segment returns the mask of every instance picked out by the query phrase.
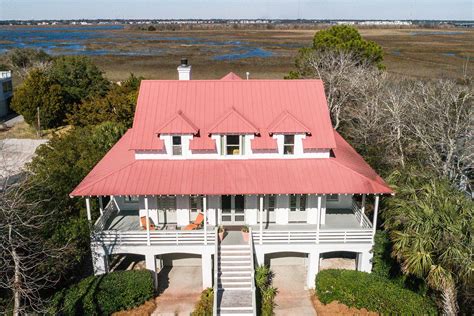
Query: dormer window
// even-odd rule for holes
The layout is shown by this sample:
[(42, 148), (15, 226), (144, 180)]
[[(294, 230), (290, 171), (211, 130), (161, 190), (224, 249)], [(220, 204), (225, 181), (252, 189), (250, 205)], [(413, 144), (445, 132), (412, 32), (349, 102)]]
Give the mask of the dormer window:
[(172, 136), (172, 154), (176, 156), (178, 156), (182, 155), (182, 140), (181, 136)]
[(284, 135), (283, 154), (286, 155), (292, 155), (294, 154), (295, 140), (295, 136), (293, 135)]
[(244, 136), (242, 135), (225, 135), (221, 137), (222, 153), (224, 155), (230, 155), (228, 156), (237, 155), (243, 155), (244, 153)]

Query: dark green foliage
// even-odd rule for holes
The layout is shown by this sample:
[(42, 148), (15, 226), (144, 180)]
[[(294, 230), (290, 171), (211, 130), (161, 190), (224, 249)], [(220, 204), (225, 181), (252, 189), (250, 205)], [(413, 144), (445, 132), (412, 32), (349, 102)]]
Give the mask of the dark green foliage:
[(153, 297), (154, 293), (152, 276), (150, 272), (146, 270), (134, 270), (114, 272), (99, 276), (91, 276), (83, 280), (67, 289), (61, 291), (55, 295), (50, 310), (50, 314), (71, 315), (109, 315), (114, 312), (133, 308), (142, 304), (146, 301)]
[(121, 84), (113, 84), (109, 92), (104, 96), (96, 96), (76, 106), (76, 108), (72, 113), (68, 115), (68, 120), (72, 125), (79, 126), (86, 126), (99, 124), (105, 121), (121, 122), (128, 127), (132, 126), (138, 93), (138, 89), (142, 78), (131, 75), (127, 80)]
[(381, 46), (372, 41), (364, 40), (356, 28), (344, 25), (336, 25), (338, 26), (333, 26), (325, 30), (318, 31), (315, 35), (313, 41), (313, 49), (323, 51), (330, 50), (337, 51), (339, 50), (349, 52), (353, 54), (358, 58), (371, 64), (376, 65), (380, 68), (383, 68), (382, 62), (383, 60), (383, 50)]
[(109, 83), (103, 76), (102, 72), (86, 56), (62, 56), (53, 60), (52, 65), (48, 70), (47, 75), (53, 82), (60, 85), (64, 94), (65, 101), (69, 104), (78, 103), (92, 96), (103, 96), (108, 91)]
[(365, 308), (370, 311), (378, 312), (384, 314), (423, 315), (433, 315), (437, 314), (436, 308), (431, 300), (399, 286), (385, 279), (374, 274), (369, 274), (364, 272), (345, 270), (325, 270), (318, 273), (316, 279), (316, 293), (319, 299), (322, 303), (327, 304), (333, 301), (337, 301), (350, 307)]
[(26, 122), (31, 125), (37, 126), (37, 109), (39, 108), (40, 121), (41, 127), (56, 127), (62, 125), (64, 119), (67, 106), (65, 102), (61, 86), (55, 83), (47, 77), (43, 70), (33, 69), (28, 75), (23, 83), (15, 92), (11, 105), (12, 109), (23, 116)]
[[(43, 234), (49, 241), (58, 247), (68, 244), (67, 249), (58, 261), (65, 264), (51, 264), (51, 269), (58, 269), (57, 274), (65, 276), (67, 282), (72, 281), (76, 278), (81, 277), (81, 273), (87, 273), (84, 269), (90, 266), (90, 257), (89, 230), (86, 218), (84, 202), (80, 199), (69, 197), (70, 192), (74, 189), (93, 167), (117, 141), (125, 131), (125, 127), (120, 124), (108, 122), (91, 128), (75, 128), (62, 135), (56, 135), (46, 144), (39, 147), (33, 160), (28, 166), (33, 175), (31, 181), (38, 189), (32, 191), (32, 200), (37, 199), (43, 201), (38, 207), (46, 211), (54, 210), (59, 215), (54, 224), (47, 227)], [(59, 269), (60, 266), (66, 266), (67, 270)]]
[(95, 96), (103, 96), (108, 91), (109, 85), (108, 81), (104, 78), (101, 72), (90, 60), (85, 57), (75, 56), (63, 56), (53, 60), (50, 66), (39, 69), (34, 69), (29, 72), (25, 80), (15, 93), (12, 103), (12, 107), (15, 111), (23, 116), (28, 124), (37, 125), (37, 108), (39, 108), (42, 128), (53, 128), (63, 125), (67, 114), (73, 112), (75, 104), (80, 103)]
[(257, 309), (259, 315), (266, 316), (270, 316), (274, 314), (273, 310), (275, 306), (274, 299), (278, 292), (276, 288), (272, 286), (273, 273), (268, 266), (263, 265), (256, 268), (255, 275), (255, 282), (257, 290)]
[(51, 61), (52, 57), (42, 50), (40, 50), (25, 48), (23, 49), (17, 48), (9, 51), (9, 62), (14, 69), (26, 69), (32, 67), (39, 64), (43, 64)]
[(211, 288), (206, 288), (201, 294), (200, 299), (196, 305), (194, 310), (191, 314), (191, 316), (212, 316), (213, 314), (213, 306), (214, 296), (213, 289)]

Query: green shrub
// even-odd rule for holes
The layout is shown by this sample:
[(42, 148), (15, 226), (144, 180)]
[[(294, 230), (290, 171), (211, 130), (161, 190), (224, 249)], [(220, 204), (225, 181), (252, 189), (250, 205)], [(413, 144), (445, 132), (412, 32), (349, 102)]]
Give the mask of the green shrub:
[(50, 314), (71, 315), (108, 315), (117, 311), (129, 309), (138, 306), (153, 297), (154, 293), (152, 276), (150, 272), (146, 270), (133, 270), (114, 272), (98, 276), (91, 276), (70, 287), (58, 293), (54, 296), (52, 305), (50, 309)]
[(256, 268), (255, 278), (255, 282), (257, 290), (257, 308), (260, 312), (259, 315), (270, 316), (274, 314), (273, 310), (275, 306), (274, 299), (279, 290), (272, 286), (273, 273), (268, 266), (263, 265)]
[(327, 304), (333, 301), (338, 301), (350, 307), (365, 308), (370, 311), (379, 312), (385, 314), (405, 314), (409, 315), (432, 314), (437, 314), (437, 310), (431, 300), (404, 288), (400, 287), (384, 278), (363, 272), (346, 270), (325, 270), (318, 273), (316, 280), (316, 293), (319, 299), (322, 303)]
[(212, 316), (213, 312), (213, 304), (214, 296), (213, 289), (211, 288), (206, 288), (201, 294), (200, 299), (196, 305), (194, 310), (191, 315), (194, 316)]

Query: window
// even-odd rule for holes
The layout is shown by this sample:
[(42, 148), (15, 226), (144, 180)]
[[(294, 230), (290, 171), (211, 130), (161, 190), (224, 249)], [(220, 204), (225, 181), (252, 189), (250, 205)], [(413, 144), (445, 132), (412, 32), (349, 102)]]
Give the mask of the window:
[(290, 211), (298, 211), (296, 210), (302, 211), (306, 211), (306, 207), (307, 195), (301, 195), (298, 194), (294, 195), (290, 195)]
[(222, 146), (221, 149), (223, 155), (243, 155), (244, 153), (244, 135), (224, 135), (226, 136), (222, 136), (221, 141)]
[(284, 135), (284, 139), (283, 150), (284, 155), (293, 155), (294, 153), (294, 135)]
[(200, 212), (202, 208), (202, 197), (200, 196), (191, 196), (190, 199), (190, 209), (192, 213)]
[(158, 197), (158, 209), (163, 210), (176, 210), (176, 197), (168, 197), (164, 196), (166, 197)]
[(124, 199), (125, 202), (128, 203), (135, 203), (139, 202), (139, 197), (135, 195), (126, 195)]
[(172, 154), (175, 155), (182, 155), (182, 143), (181, 136), (172, 136)]
[(295, 195), (290, 195), (290, 211), (296, 211), (297, 209), (297, 197), (299, 196)]
[(339, 195), (337, 194), (330, 194), (326, 196), (326, 200), (332, 202), (338, 202), (339, 200)]
[(306, 207), (307, 195), (300, 195), (300, 206), (299, 204), (300, 211), (306, 211)]
[(12, 81), (6, 81), (2, 83), (3, 93), (5, 94), (12, 91), (13, 89), (12, 85)]
[(274, 195), (269, 195), (265, 197), (264, 202), (264, 209), (268, 210), (268, 211), (272, 212), (275, 210), (276, 202), (276, 196)]

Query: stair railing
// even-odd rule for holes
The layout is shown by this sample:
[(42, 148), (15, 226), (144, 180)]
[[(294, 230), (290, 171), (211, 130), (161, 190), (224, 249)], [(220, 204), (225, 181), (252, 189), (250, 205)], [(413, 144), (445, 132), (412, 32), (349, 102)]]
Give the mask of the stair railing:
[(250, 226), (249, 231), (249, 242), (251, 261), (251, 283), (252, 299), (252, 303), (253, 315), (255, 316), (257, 315), (256, 306), (256, 297), (255, 276), (255, 268), (254, 261), (253, 242), (252, 229)]
[(217, 306), (218, 302), (218, 268), (219, 254), (218, 250), (219, 250), (218, 246), (219, 244), (218, 231), (218, 227), (216, 227), (215, 230), (215, 244), (214, 265), (214, 276), (213, 297), (213, 315), (217, 315), (217, 310), (218, 310)]

